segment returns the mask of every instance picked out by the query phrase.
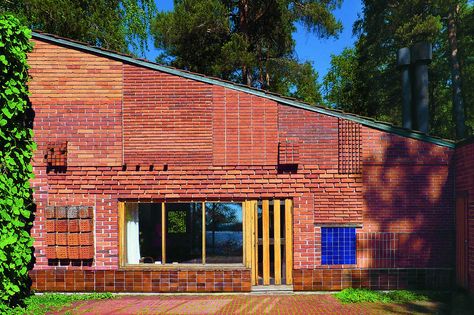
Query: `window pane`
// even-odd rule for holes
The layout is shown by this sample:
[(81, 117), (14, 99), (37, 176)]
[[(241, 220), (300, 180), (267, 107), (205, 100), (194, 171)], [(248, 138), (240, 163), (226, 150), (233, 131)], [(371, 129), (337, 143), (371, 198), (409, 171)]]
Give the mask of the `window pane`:
[(165, 203), (167, 225), (166, 234), (166, 263), (202, 263), (202, 208), (201, 203)]
[(128, 264), (148, 263), (152, 264), (155, 263), (160, 264), (162, 259), (161, 256), (161, 204), (151, 203), (143, 203), (139, 204), (130, 204), (126, 207), (125, 220), (125, 224), (126, 238), (125, 242), (126, 250), (126, 260)]
[(139, 227), (140, 249), (140, 253), (141, 257), (140, 262), (145, 263), (162, 263), (162, 243), (161, 232), (162, 228), (161, 215), (161, 203), (139, 203)]
[(206, 203), (206, 263), (214, 263), (218, 264), (225, 263), (243, 263), (243, 244), (242, 221), (242, 207), (240, 203)]

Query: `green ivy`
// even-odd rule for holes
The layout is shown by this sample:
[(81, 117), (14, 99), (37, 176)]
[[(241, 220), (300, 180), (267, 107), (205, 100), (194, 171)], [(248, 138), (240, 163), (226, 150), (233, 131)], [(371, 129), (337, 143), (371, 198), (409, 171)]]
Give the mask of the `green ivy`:
[(24, 297), (29, 294), (29, 282), (28, 269), (32, 261), (32, 251), (33, 239), (29, 234), (32, 224), (34, 207), (30, 180), (33, 176), (32, 167), (30, 162), (36, 146), (32, 139), (33, 135), (32, 126), (32, 112), (27, 84), (28, 74), (27, 53), (32, 50), (31, 31), (20, 24), (16, 18), (10, 15), (0, 16), (0, 184), (0, 297), (2, 304), (13, 305), (20, 303)]

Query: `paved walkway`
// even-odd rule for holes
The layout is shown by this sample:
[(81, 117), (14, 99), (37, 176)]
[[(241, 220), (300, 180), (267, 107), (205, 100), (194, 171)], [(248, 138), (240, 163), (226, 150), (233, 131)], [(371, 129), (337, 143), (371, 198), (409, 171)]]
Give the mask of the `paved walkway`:
[(394, 304), (367, 303), (353, 304), (341, 304), (336, 298), (329, 294), (293, 294), (289, 295), (159, 295), (137, 296), (120, 296), (111, 300), (105, 300), (78, 302), (71, 308), (66, 310), (67, 314), (112, 314), (116, 315), (135, 314), (254, 314), (340, 314), (346, 315), (357, 314), (441, 314), (441, 304), (430, 302), (420, 302), (400, 305)]

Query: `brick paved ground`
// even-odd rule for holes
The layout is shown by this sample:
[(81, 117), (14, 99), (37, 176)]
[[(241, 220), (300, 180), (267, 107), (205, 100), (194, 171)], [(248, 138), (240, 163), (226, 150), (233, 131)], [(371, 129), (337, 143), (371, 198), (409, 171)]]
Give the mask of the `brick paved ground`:
[[(346, 315), (357, 314), (443, 314), (444, 305), (432, 302), (420, 302), (400, 305), (394, 304), (365, 303), (355, 304), (341, 304), (334, 296), (327, 294), (293, 294), (289, 295), (164, 295), (134, 296), (119, 296), (117, 299), (81, 302), (76, 303), (73, 307), (67, 310), (71, 314), (112, 314), (116, 315), (135, 314), (257, 314), (342, 314)], [(64, 314), (64, 311), (58, 314)]]

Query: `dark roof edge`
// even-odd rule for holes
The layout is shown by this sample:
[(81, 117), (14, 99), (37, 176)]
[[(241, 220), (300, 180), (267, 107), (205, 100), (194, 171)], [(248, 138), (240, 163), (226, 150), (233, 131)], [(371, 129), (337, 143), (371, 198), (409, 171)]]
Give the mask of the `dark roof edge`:
[(460, 147), (474, 143), (474, 136), (469, 136), (471, 137), (465, 138), (461, 140), (456, 143), (456, 147)]
[(311, 106), (302, 102), (290, 99), (265, 91), (252, 88), (227, 81), (208, 77), (202, 75), (164, 66), (142, 59), (137, 59), (131, 56), (91, 46), (86, 44), (52, 35), (35, 32), (33, 30), (32, 34), (33, 38), (39, 39), (85, 51), (129, 63), (186, 78), (243, 92), (262, 97), (290, 106), (335, 117), (353, 121), (365, 126), (401, 136), (423, 141), (450, 148), (455, 148), (456, 144), (452, 141), (427, 135), (419, 132), (394, 126), (388, 123), (379, 122), (372, 119), (347, 113), (337, 110), (320, 107)]

